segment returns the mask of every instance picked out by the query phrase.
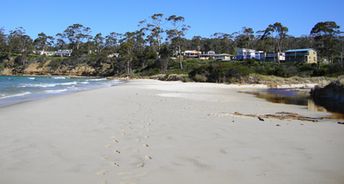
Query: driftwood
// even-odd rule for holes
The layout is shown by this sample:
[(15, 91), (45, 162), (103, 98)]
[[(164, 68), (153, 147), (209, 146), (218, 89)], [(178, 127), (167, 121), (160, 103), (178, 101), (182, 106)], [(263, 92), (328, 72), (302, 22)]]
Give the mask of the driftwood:
[(287, 120), (297, 120), (304, 121), (317, 122), (320, 120), (325, 119), (321, 117), (320, 118), (316, 118), (304, 116), (296, 113), (284, 112), (278, 112), (274, 114), (265, 114), (261, 115), (249, 114), (244, 114), (237, 112), (236, 112), (232, 114), (236, 116), (243, 116), (248, 117), (257, 118), (261, 121), (264, 121), (264, 119), (270, 119)]

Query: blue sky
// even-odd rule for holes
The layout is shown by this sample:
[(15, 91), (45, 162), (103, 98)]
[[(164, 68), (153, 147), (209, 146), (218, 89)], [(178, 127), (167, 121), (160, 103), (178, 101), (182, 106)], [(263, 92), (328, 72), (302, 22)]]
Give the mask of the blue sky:
[(98, 32), (105, 34), (113, 31), (121, 33), (135, 30), (139, 21), (150, 16), (154, 13), (160, 12), (169, 15), (176, 14), (186, 17), (186, 23), (191, 26), (188, 37), (196, 35), (205, 36), (209, 36), (216, 32), (221, 32), (230, 33), (238, 31), (245, 26), (254, 28), (255, 31), (264, 29), (267, 25), (278, 21), (289, 27), (289, 33), (296, 36), (308, 34), (312, 28), (317, 22), (331, 20), (335, 21), (342, 27), (344, 27), (344, 13), (341, 13), (344, 4), (344, 0), (328, 0), (324, 1), (314, 0), (292, 0), (286, 1), (264, 0), (248, 0), (242, 1), (220, 0), (113, 0), (37, 0), (1, 0), (0, 22), (0, 26), (8, 30), (22, 26), (30, 36), (36, 37), (37, 33), (42, 32), (52, 35), (63, 31), (69, 24), (78, 23), (91, 27), (93, 35)]

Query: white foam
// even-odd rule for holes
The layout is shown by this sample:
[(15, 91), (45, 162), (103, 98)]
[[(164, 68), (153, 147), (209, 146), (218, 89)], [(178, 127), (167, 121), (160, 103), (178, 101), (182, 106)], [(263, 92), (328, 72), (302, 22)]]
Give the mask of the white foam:
[(100, 78), (98, 79), (90, 79), (86, 81), (104, 81), (108, 79), (104, 78)]
[(7, 96), (0, 97), (0, 99), (4, 99), (8, 98), (17, 97), (25, 96), (33, 93), (29, 92), (22, 92), (24, 93), (20, 93)]
[(54, 79), (66, 79), (66, 77), (58, 76), (56, 77), (51, 77)]
[(58, 90), (46, 90), (43, 92), (51, 94), (56, 94), (60, 93), (65, 92), (68, 90), (66, 89), (62, 89)]
[(35, 77), (30, 77), (27, 79), (31, 80), (35, 80)]
[(19, 87), (37, 87), (46, 88), (50, 87), (63, 86), (75, 85), (78, 83), (74, 81), (74, 82), (58, 83), (50, 83), (52, 84), (47, 83), (33, 84), (24, 84)]

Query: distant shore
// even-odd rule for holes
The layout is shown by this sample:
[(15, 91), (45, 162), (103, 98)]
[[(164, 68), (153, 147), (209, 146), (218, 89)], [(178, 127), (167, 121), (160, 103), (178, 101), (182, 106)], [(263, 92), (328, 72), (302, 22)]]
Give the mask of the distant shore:
[(12, 184), (17, 183), (38, 184), (83, 183), (148, 183), (198, 183), (202, 184), (243, 183), (324, 183), (341, 184), (344, 180), (342, 173), (344, 166), (342, 156), (344, 152), (344, 127), (333, 120), (320, 119), (328, 113), (312, 112), (299, 106), (270, 103), (247, 94), (239, 93), (237, 89), (251, 86), (199, 83), (166, 82), (154, 80), (131, 80), (126, 83), (116, 86), (71, 94), (0, 108), (0, 145), (2, 152), (0, 156), (0, 183)]

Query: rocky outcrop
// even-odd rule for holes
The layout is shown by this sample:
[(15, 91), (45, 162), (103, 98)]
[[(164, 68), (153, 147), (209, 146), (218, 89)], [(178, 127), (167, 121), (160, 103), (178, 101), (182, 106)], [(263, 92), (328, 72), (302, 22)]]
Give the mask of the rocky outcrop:
[(13, 75), (13, 68), (5, 68), (0, 71), (0, 75)]
[(338, 80), (332, 82), (326, 86), (322, 88), (320, 87), (315, 87), (315, 88), (311, 90), (311, 98), (312, 96), (314, 102), (318, 105), (324, 106), (325, 108), (331, 110), (329, 111), (344, 113), (344, 80)]
[(59, 75), (82, 76), (110, 76), (114, 75), (114, 65), (110, 62), (82, 62), (78, 63), (59, 61), (53, 61), (49, 60), (43, 61), (32, 61), (23, 65), (21, 64), (16, 64), (15, 59), (11, 59), (3, 62), (2, 65), (3, 67), (0, 68), (0, 75)]

